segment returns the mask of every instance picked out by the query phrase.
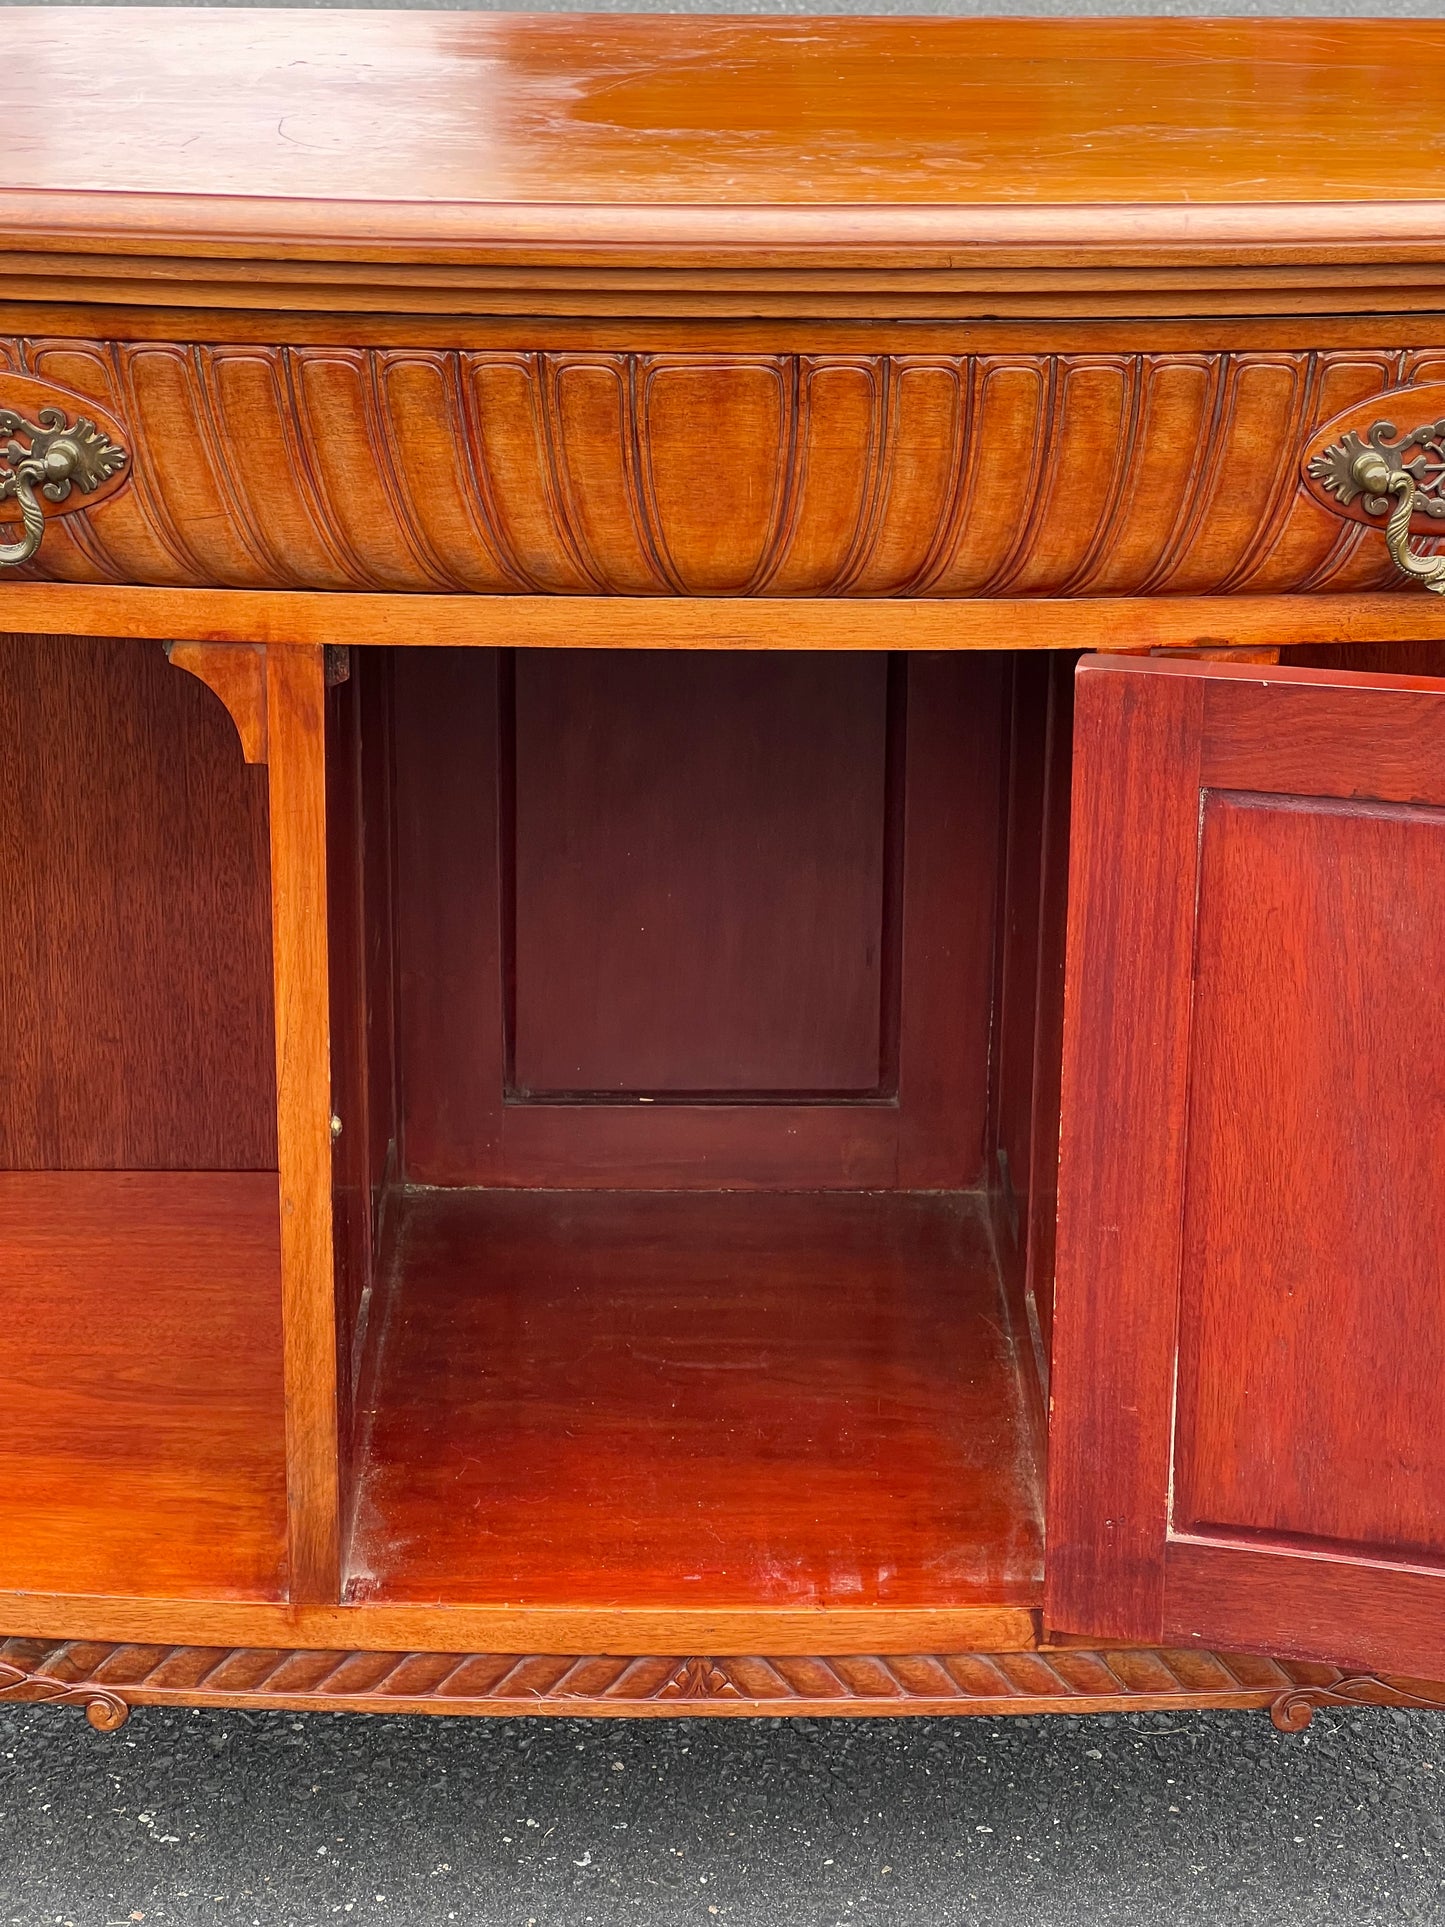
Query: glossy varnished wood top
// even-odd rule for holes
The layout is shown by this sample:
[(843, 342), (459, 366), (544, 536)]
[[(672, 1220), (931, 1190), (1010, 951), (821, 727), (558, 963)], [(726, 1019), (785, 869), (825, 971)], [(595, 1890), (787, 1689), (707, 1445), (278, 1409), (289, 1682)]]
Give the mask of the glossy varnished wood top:
[(1196, 256), (1400, 259), (1402, 250), (1434, 256), (1445, 233), (1439, 101), (1445, 76), (1445, 23), (1400, 21), (785, 19), (91, 8), (6, 9), (8, 94), (38, 107), (0, 157), (0, 246), (197, 253), (254, 246), (326, 259), (501, 260), (517, 254), (559, 262), (697, 260), (951, 266), (985, 252)]

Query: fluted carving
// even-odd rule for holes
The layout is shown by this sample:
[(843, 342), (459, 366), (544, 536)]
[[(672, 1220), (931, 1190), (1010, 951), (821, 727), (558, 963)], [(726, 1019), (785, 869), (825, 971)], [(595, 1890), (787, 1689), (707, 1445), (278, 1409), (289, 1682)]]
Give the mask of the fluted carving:
[(33, 573), (71, 581), (382, 591), (675, 596), (1021, 596), (1340, 592), (1392, 585), (1384, 545), (1309, 494), (1300, 458), (1320, 424), (1388, 389), (1440, 375), (1445, 351), (910, 354), (432, 350), (11, 340), (0, 343), (0, 367), (64, 386), (121, 423), (133, 453), (130, 486), (54, 528)]

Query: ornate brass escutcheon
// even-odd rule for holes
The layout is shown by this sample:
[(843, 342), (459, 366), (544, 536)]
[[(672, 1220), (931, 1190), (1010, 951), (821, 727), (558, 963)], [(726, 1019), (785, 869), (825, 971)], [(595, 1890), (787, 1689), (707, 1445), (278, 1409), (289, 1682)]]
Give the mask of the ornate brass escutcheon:
[(127, 452), (89, 418), (78, 415), (73, 422), (61, 407), (49, 405), (40, 408), (33, 423), (13, 409), (0, 408), (0, 434), (10, 436), (0, 468), (0, 503), (13, 499), (19, 505), (24, 533), (18, 542), (0, 545), (0, 567), (15, 567), (29, 561), (38, 551), (44, 531), (45, 513), (36, 491), (54, 504), (67, 500), (74, 488), (89, 494), (118, 473), (127, 460)]
[[(1371, 425), (1364, 440), (1353, 430), (1310, 462), (1309, 474), (1348, 507), (1358, 497), (1369, 514), (1390, 513), (1385, 532), (1388, 550), (1399, 569), (1433, 592), (1445, 595), (1445, 555), (1418, 556), (1407, 544), (1412, 518), (1420, 513), (1445, 520), (1445, 502), (1437, 492), (1445, 472), (1445, 418), (1413, 429), (1397, 441), (1394, 423), (1379, 419)], [(1422, 451), (1413, 459), (1406, 459), (1411, 448)]]
[[(1386, 544), (1392, 560), (1403, 573), (1434, 593), (1445, 594), (1445, 554), (1423, 554), (1410, 547), (1409, 535), (1445, 534), (1445, 384), (1436, 382), (1379, 396), (1372, 404), (1360, 404), (1321, 430), (1304, 462), (1305, 479), (1318, 502), (1365, 524), (1384, 515)], [(1422, 414), (1433, 405), (1438, 414), (1400, 435), (1391, 419), (1377, 413), (1385, 405)]]

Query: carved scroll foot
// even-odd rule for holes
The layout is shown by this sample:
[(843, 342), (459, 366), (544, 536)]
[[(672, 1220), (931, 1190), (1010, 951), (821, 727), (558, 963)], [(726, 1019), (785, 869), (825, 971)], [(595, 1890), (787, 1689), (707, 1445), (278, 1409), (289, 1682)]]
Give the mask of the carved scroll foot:
[(28, 1672), (10, 1663), (0, 1661), (0, 1701), (30, 1704), (82, 1705), (88, 1723), (99, 1732), (114, 1732), (125, 1724), (129, 1716), (129, 1706), (119, 1694), (94, 1682), (72, 1683), (43, 1672)]
[(1316, 1709), (1328, 1706), (1352, 1707), (1375, 1706), (1403, 1709), (1445, 1711), (1445, 1687), (1430, 1687), (1421, 1682), (1396, 1682), (1362, 1674), (1343, 1677), (1325, 1685), (1300, 1685), (1279, 1696), (1270, 1706), (1271, 1721), (1280, 1732), (1301, 1733), (1309, 1724)]

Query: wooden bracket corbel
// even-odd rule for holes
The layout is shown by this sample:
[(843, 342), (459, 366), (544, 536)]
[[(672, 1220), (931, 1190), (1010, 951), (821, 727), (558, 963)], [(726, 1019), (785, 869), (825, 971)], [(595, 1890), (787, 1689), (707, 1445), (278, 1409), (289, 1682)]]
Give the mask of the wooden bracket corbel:
[(164, 645), (170, 664), (197, 677), (222, 701), (237, 729), (246, 763), (263, 765), (268, 761), (268, 740), (265, 645), (255, 644), (171, 641)]

